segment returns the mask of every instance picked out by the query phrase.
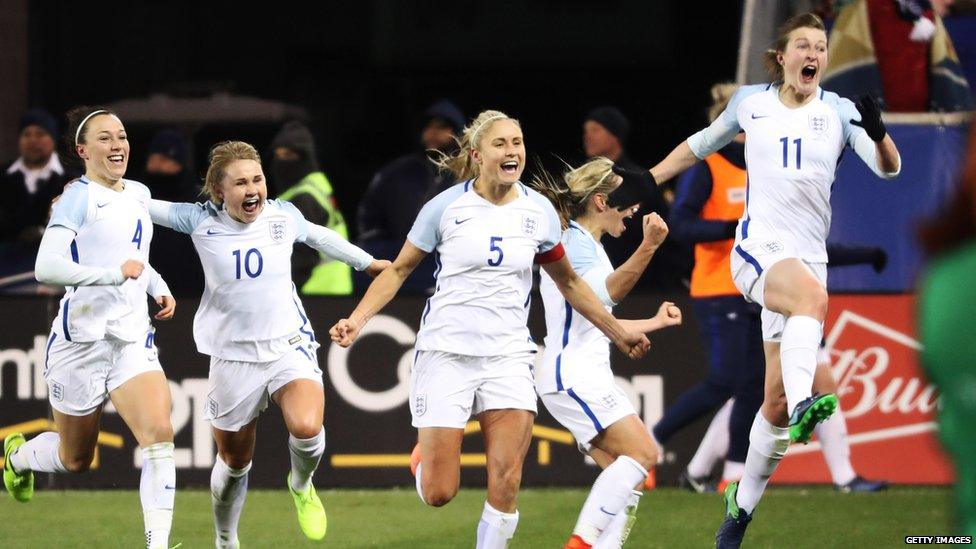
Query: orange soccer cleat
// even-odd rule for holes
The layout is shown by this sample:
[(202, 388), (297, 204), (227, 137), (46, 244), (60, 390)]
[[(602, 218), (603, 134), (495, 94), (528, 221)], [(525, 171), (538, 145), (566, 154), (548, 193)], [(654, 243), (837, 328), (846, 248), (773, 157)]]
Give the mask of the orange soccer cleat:
[(584, 541), (580, 536), (573, 534), (565, 545), (563, 549), (591, 549), (592, 546)]

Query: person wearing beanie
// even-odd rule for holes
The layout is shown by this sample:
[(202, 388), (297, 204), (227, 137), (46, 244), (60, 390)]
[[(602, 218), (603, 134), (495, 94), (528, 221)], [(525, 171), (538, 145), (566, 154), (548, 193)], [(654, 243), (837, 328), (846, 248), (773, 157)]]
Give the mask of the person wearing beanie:
[(31, 270), (39, 243), (45, 227), (52, 198), (60, 194), (64, 184), (78, 173), (69, 173), (63, 165), (56, 151), (56, 140), (59, 130), (57, 121), (49, 112), (37, 108), (26, 111), (19, 123), (18, 158), (0, 167), (0, 184), (4, 197), (0, 204), (0, 276)]
[[(630, 122), (620, 109), (614, 106), (601, 106), (591, 110), (585, 117), (583, 125), (583, 145), (587, 158), (593, 158), (601, 156), (612, 159), (625, 179), (646, 179), (647, 169), (634, 162), (626, 153), (626, 144), (630, 131)], [(693, 257), (690, 246), (679, 243), (669, 237), (658, 250), (654, 259), (635, 286), (640, 292), (687, 292)], [(649, 183), (655, 190), (650, 199), (643, 201), (639, 210), (632, 218), (625, 220), (626, 230), (619, 238), (607, 239), (603, 244), (612, 264), (623, 264), (641, 244), (643, 232), (640, 221), (647, 214), (655, 212), (665, 218), (670, 214), (670, 206), (658, 185)]]
[[(165, 128), (156, 132), (150, 140), (144, 172), (141, 180), (150, 190), (154, 198), (174, 202), (200, 202), (200, 188), (189, 165), (189, 143), (182, 133), (173, 128)], [(200, 262), (187, 262), (186, 258), (195, 253), (191, 241), (174, 231), (157, 231), (153, 238), (153, 245), (150, 251), (150, 263), (160, 271), (168, 274), (168, 282), (174, 297), (200, 297), (204, 287), (204, 274)]]
[[(456, 151), (457, 141), (465, 121), (462, 111), (448, 99), (440, 99), (425, 109), (417, 121), (419, 148), (390, 162), (376, 172), (359, 205), (357, 216), (359, 232), (359, 245), (376, 257), (395, 257), (406, 238), (416, 216), (426, 201), (456, 182), (450, 173), (440, 172), (430, 160), (431, 155)], [(423, 292), (432, 286), (434, 266), (433, 258), (429, 256), (412, 272), (403, 287), (406, 291)]]
[[(292, 202), (308, 221), (329, 228), (348, 240), (348, 231), (345, 221), (333, 195), (333, 189), (327, 177), (321, 170), (316, 159), (314, 139), (308, 127), (299, 121), (288, 121), (281, 129), (271, 143), (272, 159), (270, 165), (270, 171), (276, 188), (285, 190), (276, 198)], [(306, 246), (296, 245), (292, 261), (293, 279), (303, 295), (350, 295), (352, 291), (352, 269), (346, 264), (331, 258)]]

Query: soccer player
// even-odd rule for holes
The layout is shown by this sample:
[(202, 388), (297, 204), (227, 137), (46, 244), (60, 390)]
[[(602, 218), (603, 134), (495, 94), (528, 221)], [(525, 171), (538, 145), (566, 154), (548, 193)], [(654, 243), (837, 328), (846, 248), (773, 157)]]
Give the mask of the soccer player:
[(146, 294), (152, 295), (162, 308), (154, 317), (162, 321), (173, 317), (176, 304), (166, 284), (147, 262), (153, 229), (148, 210), (150, 191), (140, 183), (124, 178), (131, 150), (124, 125), (116, 114), (105, 108), (77, 107), (68, 112), (69, 126), (67, 137), (73, 151), (84, 161), (85, 175), (68, 186), (55, 204), (36, 259), (35, 276), (42, 283), (67, 286), (47, 342), (44, 372), (57, 431), (43, 433), (26, 442), (21, 433), (10, 434), (4, 441), (4, 484), (16, 501), (29, 502), (33, 493), (33, 473), (76, 473), (88, 470), (94, 457), (102, 408), (109, 398), (137, 441), (143, 458), (140, 488), (147, 548), (167, 548), (172, 519), (176, 483), (170, 389), (157, 357), (153, 329), (148, 314)]
[(837, 404), (836, 394), (810, 395), (827, 306), (825, 241), (830, 221), (829, 195), (837, 164), (847, 145), (879, 176), (888, 179), (899, 175), (901, 160), (894, 142), (887, 133), (877, 104), (868, 96), (854, 103), (818, 87), (827, 65), (827, 38), (821, 18), (809, 13), (793, 17), (783, 24), (774, 49), (765, 56), (774, 83), (741, 87), (726, 109), (711, 125), (681, 143), (650, 172), (656, 180), (666, 180), (726, 145), (742, 130), (747, 136), (746, 160), (749, 177), (745, 212), (737, 228), (731, 262), (734, 283), (746, 298), (760, 304), (766, 366), (764, 401), (754, 422), (742, 480), (726, 489), (727, 515), (715, 539), (719, 547), (738, 547), (768, 480), (791, 441), (808, 442), (816, 424), (830, 416)]
[(427, 505), (443, 506), (455, 496), (459, 487), (461, 443), (466, 422), (473, 414), (484, 432), (489, 491), (477, 533), (478, 549), (506, 548), (519, 520), (516, 503), (521, 477), (521, 467), (530, 442), (537, 400), (530, 368), (537, 348), (526, 327), (534, 262), (540, 263), (572, 306), (602, 330), (624, 352), (637, 359), (645, 353), (649, 344), (643, 333), (624, 330), (567, 262), (560, 240), (560, 220), (550, 201), (518, 181), (525, 165), (525, 146), (519, 122), (499, 111), (483, 111), (464, 129), (457, 154), (440, 158), (439, 164), (454, 173), (459, 183), (442, 192), (423, 206), (398, 257), (390, 268), (377, 277), (353, 312), (330, 329), (333, 341), (348, 347), (369, 319), (391, 300), (405, 279), (427, 253), (437, 251), (436, 289), (423, 311), (415, 348), (410, 399), (413, 425), (419, 429), (420, 463), (415, 472), (418, 494)]
[[(535, 373), (536, 389), (550, 414), (573, 433), (581, 450), (587, 453), (604, 469), (593, 485), (566, 548), (618, 547), (626, 540), (641, 493), (638, 489), (658, 459), (658, 450), (627, 396), (616, 384), (610, 364), (609, 340), (591, 323), (571, 308), (548, 273), (542, 273), (540, 288), (546, 313), (545, 352)], [(600, 242), (605, 234), (617, 238), (627, 229), (623, 221), (632, 216), (651, 190), (638, 179), (623, 179), (613, 171), (613, 162), (602, 156), (564, 174), (564, 185), (547, 177), (537, 178), (534, 186), (552, 201), (569, 225), (561, 239), (572, 268), (594, 291), (608, 311), (629, 293), (666, 237), (668, 230), (662, 218), (655, 212), (644, 216), (642, 241), (628, 260), (615, 270)], [(680, 309), (665, 301), (653, 319), (619, 321), (627, 328), (644, 333), (681, 323)]]
[(301, 242), (374, 276), (389, 264), (371, 257), (329, 229), (307, 222), (297, 209), (286, 201), (267, 200), (267, 187), (257, 151), (246, 142), (230, 141), (216, 144), (210, 152), (204, 190), (211, 200), (203, 204), (173, 203), (155, 200), (149, 205), (153, 222), (190, 235), (205, 272), (205, 289), (194, 319), (194, 338), (199, 352), (211, 356), (208, 399), (204, 415), (211, 423), (218, 451), (210, 481), (217, 548), (239, 547), (237, 528), (247, 491), (247, 478), (254, 450), (257, 417), (272, 399), (281, 409), (289, 435), (288, 446), (292, 466), (285, 483), (295, 502), (300, 528), (309, 539), (322, 540), (328, 527), (325, 511), (311, 480), (325, 448), (323, 383), (315, 352), (319, 345), (292, 282), (291, 259), (294, 242)]

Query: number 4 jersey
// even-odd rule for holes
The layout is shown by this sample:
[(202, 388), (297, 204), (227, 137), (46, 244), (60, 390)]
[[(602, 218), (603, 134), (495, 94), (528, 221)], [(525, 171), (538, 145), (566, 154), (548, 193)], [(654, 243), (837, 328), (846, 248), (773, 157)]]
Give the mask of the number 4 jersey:
[(503, 205), (494, 205), (474, 192), (472, 180), (450, 187), (432, 199), (422, 208), (407, 238), (410, 243), (426, 252), (436, 252), (435, 293), (428, 300), (423, 311), (415, 348), (424, 351), (440, 351), (471, 356), (493, 356), (537, 350), (537, 346), (531, 339), (526, 325), (532, 284), (532, 266), (538, 254), (541, 262), (561, 258), (560, 223), (554, 208), (545, 197), (519, 183), (515, 184), (519, 197)]

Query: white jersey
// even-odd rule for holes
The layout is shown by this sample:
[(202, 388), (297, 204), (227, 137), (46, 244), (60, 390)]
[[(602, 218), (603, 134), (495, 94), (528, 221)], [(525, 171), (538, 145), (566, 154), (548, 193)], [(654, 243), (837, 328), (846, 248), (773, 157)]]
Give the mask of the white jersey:
[(778, 86), (762, 84), (739, 88), (726, 109), (711, 126), (688, 139), (688, 143), (697, 158), (704, 158), (726, 144), (742, 130), (747, 136), (745, 153), (748, 173), (746, 207), (736, 234), (736, 245), (754, 239), (760, 245), (786, 249), (802, 260), (814, 263), (827, 262), (825, 243), (829, 231), (831, 217), (830, 194), (836, 170), (845, 146), (851, 146), (870, 168), (884, 178), (898, 174), (885, 174), (877, 167), (875, 145), (861, 127), (851, 124), (852, 119), (859, 120), (860, 116), (852, 102), (833, 93), (819, 89), (811, 101), (799, 108), (789, 109), (779, 99)]
[[(544, 305), (546, 321), (545, 351), (535, 373), (537, 393), (544, 394), (567, 390), (575, 386), (586, 385), (588, 381), (598, 379), (613, 379), (610, 367), (610, 340), (603, 332), (570, 306), (558, 289), (551, 277), (544, 270), (541, 274), (540, 290)], [(571, 221), (568, 229), (563, 233), (562, 240), (566, 255), (576, 273), (588, 283), (610, 312), (615, 304), (611, 299), (606, 287), (606, 279), (614, 269), (602, 245), (595, 240), (592, 235), (575, 221)]]
[(309, 224), (294, 206), (285, 201), (267, 200), (259, 217), (253, 223), (242, 223), (231, 218), (226, 211), (209, 202), (204, 204), (176, 203), (169, 209), (169, 225), (178, 231), (190, 234), (205, 273), (205, 289), (194, 319), (194, 338), (199, 352), (225, 360), (256, 362), (269, 362), (277, 359), (295, 347), (287, 340), (301, 330), (314, 343), (315, 337), (292, 281), (291, 258), (294, 243), (305, 241)]
[(556, 211), (547, 199), (520, 183), (516, 184), (518, 198), (500, 207), (477, 195), (470, 180), (453, 186), (434, 197), (422, 208), (407, 238), (413, 245), (426, 252), (436, 252), (435, 291), (423, 310), (415, 348), (424, 351), (439, 351), (472, 356), (494, 356), (537, 350), (527, 328), (533, 263), (537, 254), (549, 252), (559, 244), (560, 224)]
[[(148, 209), (150, 191), (142, 183), (123, 179), (124, 190), (117, 191), (83, 178), (68, 186), (54, 206), (48, 227), (61, 226), (77, 233), (70, 247), (72, 260), (81, 265), (119, 270), (124, 261), (135, 259), (147, 265), (153, 228)], [(60, 303), (59, 312), (51, 328), (70, 342), (92, 342), (110, 336), (123, 341), (136, 342), (146, 338), (151, 326), (148, 314), (147, 291), (150, 277), (144, 275), (117, 285), (68, 287)]]

